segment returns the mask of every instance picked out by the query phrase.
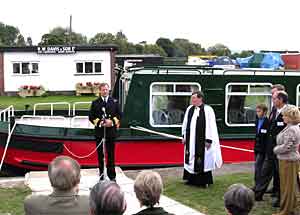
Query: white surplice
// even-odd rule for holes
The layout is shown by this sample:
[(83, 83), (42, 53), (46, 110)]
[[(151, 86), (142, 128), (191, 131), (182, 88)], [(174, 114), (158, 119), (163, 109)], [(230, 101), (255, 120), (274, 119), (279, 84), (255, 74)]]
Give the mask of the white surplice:
[[(222, 159), (221, 150), (219, 140), (214, 110), (208, 105), (204, 105), (205, 119), (206, 126), (205, 131), (205, 139), (213, 140), (211, 146), (208, 150), (205, 148), (204, 168), (204, 172), (210, 171), (221, 167), (223, 162)], [(194, 167), (195, 156), (196, 134), (196, 128), (197, 118), (199, 115), (200, 108), (196, 106), (191, 120), (190, 127), (189, 157), (189, 164), (184, 163), (184, 169), (190, 173), (195, 174)], [(191, 107), (193, 107), (191, 104), (187, 109), (185, 113), (184, 120), (182, 126), (182, 131), (183, 137), (186, 141), (186, 128), (188, 120), (188, 114)]]

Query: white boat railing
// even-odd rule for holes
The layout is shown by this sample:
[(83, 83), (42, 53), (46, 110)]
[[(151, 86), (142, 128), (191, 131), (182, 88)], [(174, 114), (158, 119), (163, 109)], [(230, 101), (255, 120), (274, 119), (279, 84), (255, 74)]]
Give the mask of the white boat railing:
[(76, 116), (72, 117), (72, 118), (70, 122), (70, 127), (73, 128), (94, 128), (94, 126), (89, 120), (88, 116)]
[(1, 121), (5, 121), (6, 122), (10, 120), (10, 117), (14, 116), (14, 108), (12, 104), (11, 106), (7, 107), (7, 108), (0, 111), (0, 119)]
[[(14, 117), (14, 109), (13, 105), (11, 105), (5, 109), (0, 111), (0, 121), (7, 122), (11, 122), (10, 121), (11, 117)], [(10, 123), (8, 125), (8, 130), (10, 134), (11, 131), (11, 127)]]
[(76, 105), (83, 104), (90, 104), (93, 102), (89, 101), (91, 102), (74, 102), (73, 105), (73, 116), (76, 116)]
[(18, 120), (18, 124), (31, 125), (38, 126), (57, 127), (68, 127), (69, 125), (69, 119), (63, 116), (50, 116), (32, 115), (24, 115)]
[(50, 111), (51, 111), (50, 115), (53, 116), (53, 106), (56, 105), (67, 105), (68, 107), (68, 114), (70, 117), (71, 111), (71, 104), (68, 102), (55, 102), (51, 103), (38, 103), (34, 104), (33, 115), (36, 115), (36, 108), (39, 106), (46, 106), (50, 105)]

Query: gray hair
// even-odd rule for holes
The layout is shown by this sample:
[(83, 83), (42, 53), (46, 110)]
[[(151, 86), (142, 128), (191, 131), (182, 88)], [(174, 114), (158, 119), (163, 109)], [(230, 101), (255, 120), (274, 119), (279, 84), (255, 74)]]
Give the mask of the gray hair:
[(279, 91), (285, 91), (285, 89), (284, 85), (280, 84), (275, 84), (273, 85), (272, 85), (271, 89), (277, 89)]
[(201, 91), (195, 91), (191, 93), (193, 94), (191, 95), (195, 95), (196, 93), (197, 97), (197, 98), (201, 98), (204, 99), (204, 93)]
[(224, 203), (227, 210), (233, 215), (248, 215), (252, 208), (254, 204), (254, 195), (253, 191), (242, 184), (234, 184), (229, 187), (227, 191), (224, 195)]
[(107, 86), (108, 88), (109, 86), (109, 84), (105, 82), (101, 83), (100, 82), (99, 89), (101, 89), (103, 87)]
[(49, 164), (48, 169), (48, 174), (52, 187), (58, 190), (66, 191), (70, 190), (80, 183), (80, 167), (79, 163), (75, 160), (67, 156), (58, 156)]
[(153, 171), (143, 171), (138, 174), (138, 175), (135, 181), (134, 186), (134, 190), (136, 194), (137, 199), (139, 200), (141, 204), (145, 206), (152, 207), (157, 203), (159, 203), (161, 192), (162, 194), (163, 186), (162, 179), (158, 173)]
[(117, 183), (110, 181), (104, 181), (96, 184), (91, 190), (89, 199), (90, 207), (91, 210), (94, 215), (120, 215), (124, 213), (126, 209), (126, 202), (124, 196), (124, 194)]

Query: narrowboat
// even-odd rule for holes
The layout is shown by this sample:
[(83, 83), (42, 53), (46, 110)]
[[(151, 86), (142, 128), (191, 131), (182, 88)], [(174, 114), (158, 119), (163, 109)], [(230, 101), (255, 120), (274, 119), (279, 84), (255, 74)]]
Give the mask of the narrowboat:
[[(227, 70), (215, 68), (196, 66), (148, 66), (131, 68), (125, 71), (120, 71), (114, 89), (114, 95), (118, 98), (123, 114), (122, 122), (116, 141), (116, 165), (123, 167), (156, 167), (179, 166), (183, 164), (183, 146), (180, 139), (181, 133), (181, 126), (185, 110), (189, 104), (191, 93), (197, 90), (203, 91), (205, 95), (205, 103), (209, 105), (214, 109), (220, 138), (223, 159), (225, 163), (254, 161), (253, 149), (254, 143), (254, 124), (256, 115), (255, 108), (258, 103), (265, 103), (271, 110), (271, 85), (280, 83), (284, 85), (289, 95), (289, 103), (299, 106), (300, 90), (300, 71), (287, 70), (249, 69), (233, 69)], [(97, 167), (97, 157), (95, 151), (95, 143), (93, 126), (87, 121), (88, 110), (77, 110), (76, 105), (65, 102), (66, 110), (55, 110), (55, 104), (51, 104), (51, 110), (42, 112), (36, 110), (38, 106), (43, 104), (36, 104), (33, 111), (17, 111), (11, 106), (0, 112), (0, 155), (5, 155), (4, 160), (5, 167), (12, 167), (27, 170), (45, 170), (49, 162), (58, 155), (66, 155), (76, 158), (84, 169)]]

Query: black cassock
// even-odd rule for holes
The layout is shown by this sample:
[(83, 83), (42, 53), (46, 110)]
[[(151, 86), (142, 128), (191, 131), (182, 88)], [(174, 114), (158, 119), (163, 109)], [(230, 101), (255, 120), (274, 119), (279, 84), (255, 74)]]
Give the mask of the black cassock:
[(189, 164), (190, 152), (191, 154), (190, 148), (190, 144), (194, 144), (190, 142), (191, 125), (192, 119), (195, 111), (199, 111), (199, 114), (196, 119), (195, 141), (194, 152), (195, 155), (194, 160), (194, 173), (191, 173), (185, 169), (184, 170), (183, 178), (189, 184), (200, 186), (205, 186), (213, 183), (212, 171), (204, 171), (205, 151), (205, 143), (212, 144), (212, 140), (205, 138), (206, 130), (206, 122), (204, 108), (204, 104), (199, 107), (192, 106), (188, 111), (186, 128), (185, 133), (185, 164)]

